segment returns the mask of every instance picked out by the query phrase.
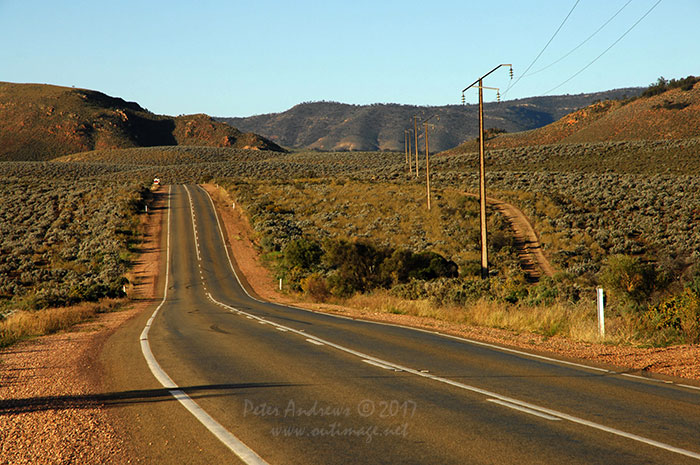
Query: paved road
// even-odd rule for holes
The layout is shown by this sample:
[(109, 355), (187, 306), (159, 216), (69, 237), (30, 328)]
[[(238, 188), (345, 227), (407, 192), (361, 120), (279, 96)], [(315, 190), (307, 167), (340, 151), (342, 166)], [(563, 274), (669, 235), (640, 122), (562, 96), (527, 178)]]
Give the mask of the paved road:
[[(168, 285), (166, 297), (146, 331), (142, 331), (150, 314), (136, 319), (115, 335), (105, 350), (106, 376), (114, 392), (115, 404), (124, 410), (136, 452), (154, 463), (256, 463), (257, 459), (273, 464), (405, 463), (425, 464), (558, 463), (579, 464), (700, 463), (700, 389), (659, 380), (650, 380), (423, 331), (337, 317), (257, 301), (247, 295), (232, 271), (213, 208), (207, 194), (198, 186), (173, 186), (170, 196)], [(142, 355), (142, 347), (154, 356), (149, 369)], [(158, 373), (166, 387), (153, 377), (152, 370)], [(185, 406), (204, 419), (201, 423)]]

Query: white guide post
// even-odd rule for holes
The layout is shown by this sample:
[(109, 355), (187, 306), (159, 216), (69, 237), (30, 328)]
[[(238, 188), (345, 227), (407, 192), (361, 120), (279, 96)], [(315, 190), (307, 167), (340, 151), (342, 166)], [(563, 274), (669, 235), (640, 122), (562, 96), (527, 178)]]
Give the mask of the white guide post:
[(597, 288), (597, 308), (599, 335), (604, 338), (605, 332), (604, 309), (605, 303), (604, 291), (603, 288)]

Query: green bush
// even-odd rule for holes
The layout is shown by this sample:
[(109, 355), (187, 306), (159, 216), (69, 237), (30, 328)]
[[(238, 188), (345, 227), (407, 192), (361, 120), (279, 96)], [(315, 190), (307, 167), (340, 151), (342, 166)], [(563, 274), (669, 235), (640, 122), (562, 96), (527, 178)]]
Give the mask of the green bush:
[(688, 91), (692, 89), (696, 83), (700, 81), (700, 77), (689, 76), (688, 77), (676, 80), (676, 79), (667, 80), (663, 77), (658, 78), (657, 82), (650, 85), (641, 95), (641, 97), (650, 97), (662, 94), (670, 89), (679, 88), (685, 91)]
[(648, 309), (643, 315), (643, 320), (649, 329), (654, 330), (667, 330), (671, 329), (678, 333), (686, 343), (696, 343), (700, 342), (700, 295), (688, 287), (681, 294), (670, 297), (661, 303)]
[(291, 269), (297, 267), (302, 270), (311, 271), (316, 269), (320, 264), (323, 251), (317, 242), (304, 238), (298, 238), (287, 243), (283, 250), (283, 264), (287, 269)]
[(325, 241), (324, 246), (325, 252), (324, 261), (329, 268), (336, 270), (335, 276), (346, 283), (342, 286), (345, 294), (349, 288), (354, 291), (364, 292), (383, 285), (382, 278), (380, 271), (382, 263), (389, 254), (387, 249), (379, 249), (371, 244), (363, 242), (352, 242), (342, 240), (338, 241)]
[(381, 268), (382, 282), (385, 283), (395, 284), (404, 283), (411, 279), (426, 280), (431, 280), (443, 277), (450, 278), (458, 277), (458, 267), (453, 261), (449, 260), (434, 252), (422, 252), (416, 254), (407, 250), (396, 250), (387, 258), (382, 263)]
[(646, 301), (657, 288), (657, 272), (654, 266), (643, 262), (637, 257), (622, 255), (614, 255), (608, 258), (605, 268), (599, 275), (600, 282), (608, 289), (620, 296), (625, 300), (638, 306), (642, 305)]

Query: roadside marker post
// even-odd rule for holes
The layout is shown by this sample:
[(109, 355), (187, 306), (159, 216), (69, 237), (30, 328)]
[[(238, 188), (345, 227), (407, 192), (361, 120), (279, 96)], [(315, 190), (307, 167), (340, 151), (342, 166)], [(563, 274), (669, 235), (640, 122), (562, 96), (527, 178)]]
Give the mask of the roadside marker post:
[(603, 288), (596, 288), (597, 300), (597, 309), (598, 323), (599, 335), (604, 338), (605, 335), (605, 328), (604, 313), (605, 299), (604, 292)]

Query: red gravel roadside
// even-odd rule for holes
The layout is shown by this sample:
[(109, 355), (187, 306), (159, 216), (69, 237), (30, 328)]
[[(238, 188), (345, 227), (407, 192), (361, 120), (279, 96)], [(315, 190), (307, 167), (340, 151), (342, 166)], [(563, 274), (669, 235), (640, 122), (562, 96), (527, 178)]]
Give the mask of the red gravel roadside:
[(133, 462), (128, 445), (117, 433), (103, 405), (106, 399), (101, 388), (99, 357), (102, 345), (108, 336), (126, 321), (152, 305), (151, 301), (155, 296), (159, 261), (162, 211), (159, 207), (162, 200), (156, 197), (156, 201), (150, 206), (151, 214), (143, 218), (144, 243), (136, 265), (129, 277), (134, 285), (128, 292), (137, 299), (121, 311), (102, 314), (90, 321), (77, 325), (66, 331), (21, 342), (0, 351), (0, 464), (124, 464)]

